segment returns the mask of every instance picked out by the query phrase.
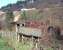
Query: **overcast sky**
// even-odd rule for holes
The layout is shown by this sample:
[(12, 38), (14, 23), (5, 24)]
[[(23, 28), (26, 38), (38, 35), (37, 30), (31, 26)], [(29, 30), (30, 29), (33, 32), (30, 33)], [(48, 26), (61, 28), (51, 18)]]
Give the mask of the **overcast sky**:
[(15, 3), (19, 0), (0, 0), (0, 9), (3, 5), (4, 6), (11, 3)]

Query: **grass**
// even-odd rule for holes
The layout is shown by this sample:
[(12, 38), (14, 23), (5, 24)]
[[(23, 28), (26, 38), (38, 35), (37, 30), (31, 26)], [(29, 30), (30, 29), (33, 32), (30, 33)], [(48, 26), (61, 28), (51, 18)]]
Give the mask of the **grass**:
[[(25, 43), (25, 41), (22, 42), (16, 42), (15, 40), (12, 41), (12, 40), (6, 40), (5, 38), (0, 38), (0, 50), (15, 50), (13, 48), (15, 48), (16, 50), (31, 50), (33, 48), (33, 43), (30, 41), (29, 42), (28, 41)], [(52, 48), (48, 48), (47, 50), (53, 50)], [(12, 46), (12, 47), (9, 47)], [(9, 46), (9, 45), (11, 45)], [(12, 48), (12, 47), (14, 47)]]
[[(0, 49), (0, 50), (5, 50), (6, 49), (6, 50), (14, 50), (12, 48), (15, 48), (15, 50), (31, 50), (33, 46), (33, 45), (31, 41), (28, 42), (29, 41), (25, 42), (24, 40), (23, 42), (19, 42), (13, 39), (13, 40), (9, 39), (6, 38), (6, 39), (5, 38), (4, 39), (0, 39), (0, 43), (3, 43), (1, 44), (1, 48), (2, 48), (2, 46), (4, 46), (3, 49)], [(8, 47), (8, 45), (13, 47), (12, 48), (11, 47)], [(6, 41), (7, 41), (7, 42)], [(8, 48), (7, 47), (8, 47)], [(7, 49), (6, 48), (7, 48)]]
[[(5, 38), (0, 38), (0, 50), (14, 50), (14, 48), (17, 50), (31, 50), (31, 49), (33, 46), (31, 41), (29, 42), (24, 42), (26, 41), (20, 42), (18, 42), (18, 41)], [(13, 47), (10, 47), (11, 46)]]
[(53, 48), (49, 48), (46, 50), (53, 50)]
[(15, 50), (13, 48), (8, 46), (8, 44), (6, 40), (2, 38), (0, 38), (0, 50)]
[[(14, 40), (13, 41), (11, 40), (7, 40), (4, 38), (0, 38), (0, 50), (14, 50), (14, 48), (17, 50), (30, 50), (34, 47), (32, 42), (30, 41), (24, 42), (26, 41), (21, 42), (18, 42)], [(47, 48), (47, 50), (54, 50), (51, 48)], [(10, 45), (10, 46), (9, 47), (9, 45)], [(10, 47), (11, 46), (13, 47)]]
[(33, 46), (32, 43), (33, 42), (28, 42), (24, 43), (24, 41), (22, 42), (18, 42), (14, 44), (14, 45), (16, 49), (17, 50), (31, 50)]

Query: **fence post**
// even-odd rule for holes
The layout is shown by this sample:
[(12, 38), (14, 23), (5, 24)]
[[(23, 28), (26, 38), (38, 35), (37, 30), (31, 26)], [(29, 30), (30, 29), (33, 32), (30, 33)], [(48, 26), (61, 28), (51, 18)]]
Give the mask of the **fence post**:
[(22, 34), (22, 41), (23, 43), (24, 36)]

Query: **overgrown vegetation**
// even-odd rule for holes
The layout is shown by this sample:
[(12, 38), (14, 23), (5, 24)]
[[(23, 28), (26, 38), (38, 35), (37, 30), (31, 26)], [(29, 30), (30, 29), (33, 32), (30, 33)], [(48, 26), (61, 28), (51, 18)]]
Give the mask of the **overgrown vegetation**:
[(11, 22), (13, 22), (14, 16), (12, 11), (11, 10), (7, 10), (6, 13), (6, 21), (5, 19), (6, 23), (6, 27), (10, 30), (12, 30), (12, 26)]
[(7, 42), (4, 38), (0, 38), (0, 50), (15, 50), (13, 48), (9, 46)]
[(17, 43), (16, 49), (19, 50), (30, 50), (34, 47), (33, 46), (32, 42), (25, 42), (27, 43), (22, 42), (21, 43)]
[[(45, 9), (38, 11), (36, 10), (36, 11), (30, 11), (30, 12), (27, 12), (25, 11), (23, 13), (21, 12), (22, 14), (21, 14), (21, 20), (36, 20), (39, 21), (40, 20), (41, 21), (42, 20), (42, 21), (46, 21), (47, 22), (48, 19), (51, 25), (56, 25), (60, 27), (63, 27), (62, 25), (63, 25), (63, 14), (62, 13), (63, 13), (63, 8), (62, 7), (45, 8)], [(29, 50), (30, 48), (32, 48), (33, 45), (32, 45), (32, 42), (28, 42), (24, 44), (24, 42), (17, 42), (15, 40), (8, 40), (8, 44), (15, 48), (16, 50)], [(13, 15), (13, 12), (10, 11), (7, 11), (7, 13), (6, 13), (6, 22), (7, 22), (7, 27), (10, 28), (12, 25), (9, 24), (13, 21), (14, 15)], [(54, 39), (53, 41), (56, 41), (56, 42), (54, 42), (54, 44), (53, 44), (56, 49), (56, 46), (59, 46), (59, 41), (56, 41), (57, 39)], [(48, 48), (48, 50), (53, 50)], [(42, 37), (48, 39), (48, 38), (44, 37)], [(50, 40), (53, 39), (52, 37)], [(48, 36), (45, 34), (45, 36)], [(42, 11), (42, 12), (39, 12)], [(58, 42), (56, 43), (56, 42)], [(4, 44), (4, 43), (3, 43)]]
[(31, 41), (30, 42), (26, 42), (25, 44), (25, 41), (21, 42), (19, 42), (14, 39), (13, 40), (8, 38), (2, 38), (1, 36), (0, 41), (0, 50), (29, 50), (33, 48), (33, 45)]
[(39, 20), (43, 18), (42, 14), (40, 14), (38, 10), (32, 10), (30, 11), (25, 11), (21, 12), (21, 20)]

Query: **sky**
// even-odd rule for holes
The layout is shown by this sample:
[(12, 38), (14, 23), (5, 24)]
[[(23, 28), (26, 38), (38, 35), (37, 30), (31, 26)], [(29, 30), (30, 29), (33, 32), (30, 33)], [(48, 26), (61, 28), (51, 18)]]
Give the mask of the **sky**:
[(4, 6), (11, 3), (15, 3), (19, 0), (0, 0), (0, 9), (3, 5)]

